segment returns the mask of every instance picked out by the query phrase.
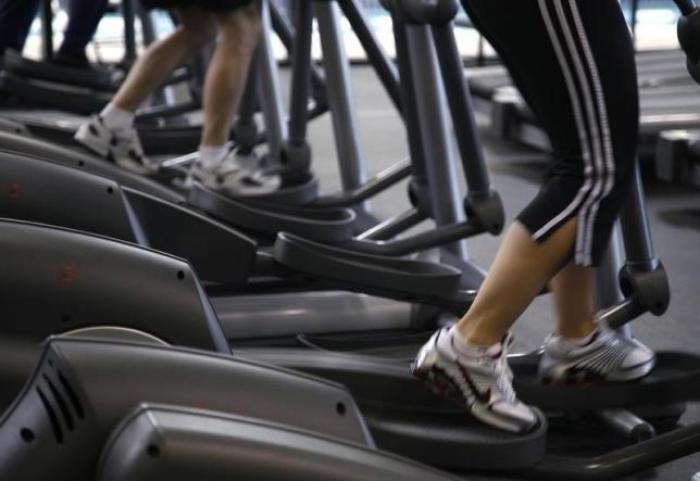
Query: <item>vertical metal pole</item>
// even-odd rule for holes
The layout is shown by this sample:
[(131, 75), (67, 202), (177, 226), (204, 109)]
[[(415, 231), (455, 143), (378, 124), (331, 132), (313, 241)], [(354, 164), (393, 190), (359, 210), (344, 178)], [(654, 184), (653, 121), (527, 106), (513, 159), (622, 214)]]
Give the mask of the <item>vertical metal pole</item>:
[(483, 66), (485, 63), (485, 40), (482, 34), (478, 33), (477, 56), (477, 66)]
[(402, 105), (412, 169), (412, 177), (420, 184), (427, 184), (426, 167), (426, 152), (423, 145), (423, 139), (420, 133), (422, 129), (422, 122), (416, 104), (412, 64), (412, 60), (409, 50), (407, 33), (405, 24), (394, 18), (393, 26), (396, 48), (397, 62), (400, 79), (401, 106)]
[(295, 4), (294, 13), (296, 21), (296, 35), (292, 53), (292, 69), (289, 130), (289, 143), (302, 143), (306, 142), (307, 122), (307, 112), (311, 58), (311, 50), (313, 15), (311, 8), (311, 1), (303, 0)]
[(52, 0), (44, 0), (42, 3), (41, 13), (42, 31), (42, 55), (44, 60), (48, 61), (52, 60), (54, 55), (53, 32), (53, 17)]
[[(328, 1), (315, 2), (317, 23), (322, 47), (324, 71), (326, 72), (326, 96), (329, 104), (335, 137), (336, 152), (343, 189), (347, 191), (360, 186), (366, 178), (364, 160), (362, 156), (350, 84), (349, 64), (342, 39), (339, 25), (340, 13), (337, 2)], [(369, 207), (365, 202), (364, 207)]]
[(339, 4), (363, 48), (368, 58), (394, 105), (400, 113), (402, 112), (400, 88), (398, 84), (398, 76), (396, 67), (391, 61), (374, 34), (369, 27), (366, 17), (361, 9), (357, 4), (356, 0), (339, 0)]
[(257, 55), (258, 80), (258, 97), (260, 101), (264, 117), (266, 134), (269, 151), (275, 160), (279, 158), (282, 145), (287, 136), (287, 129), (285, 115), (282, 109), (283, 103), (280, 90), (277, 63), (272, 50), (271, 37), (273, 33), (270, 19), (269, 0), (262, 0), (261, 5), (262, 33)]
[(124, 24), (125, 52), (124, 57), (124, 61), (127, 65), (131, 65), (136, 61), (137, 55), (136, 41), (135, 22), (135, 9), (134, 0), (123, 0), (122, 5), (122, 13)]
[[(255, 116), (258, 108), (260, 76), (260, 54), (262, 45), (259, 42), (250, 62), (246, 82), (237, 110), (234, 114), (233, 128), (235, 141), (239, 150), (247, 153), (252, 151), (257, 146), (257, 126)], [(262, 7), (264, 2), (260, 0), (261, 14), (263, 13)], [(247, 135), (253, 133), (254, 131), (256, 135)], [(265, 34), (263, 26), (263, 35)]]
[[(447, 106), (443, 85), (430, 29), (426, 26), (406, 26), (409, 50), (413, 59), (412, 66), (415, 88), (414, 96), (422, 123), (421, 134), (426, 155), (426, 170), (428, 177), (429, 194), (432, 205), (433, 217), (438, 226), (456, 223), (464, 219), (455, 166), (455, 160), (451, 146), (449, 125), (446, 118)], [(463, 240), (442, 248), (453, 254), (464, 259), (468, 258), (467, 242)]]
[(478, 195), (489, 195), (490, 191), (490, 182), (477, 127), (475, 121), (471, 95), (467, 87), (463, 70), (461, 59), (454, 36), (452, 23), (446, 25), (433, 27), (432, 31), (443, 78), (456, 139), (469, 192)]
[(142, 36), (144, 46), (148, 46), (156, 41), (156, 31), (151, 12), (139, 4), (137, 8), (138, 8), (138, 18), (140, 19)]
[[(620, 289), (619, 280), (619, 274), (624, 265), (620, 225), (618, 221), (615, 226), (612, 234), (608, 248), (599, 267), (596, 269), (596, 298), (597, 308), (601, 310), (615, 305), (624, 300), (624, 296)], [(630, 338), (632, 335), (632, 329), (629, 323), (619, 329)]]
[(627, 262), (635, 267), (650, 271), (657, 267), (657, 261), (651, 237), (648, 216), (644, 203), (644, 193), (638, 162), (633, 175), (633, 183), (630, 194), (621, 214), (620, 219), (624, 240)]
[[(288, 58), (292, 56), (293, 47), (295, 34), (294, 30), (282, 13), (279, 11), (279, 7), (274, 3), (268, 3), (269, 14), (271, 22), (271, 27), (277, 35), (279, 39), (285, 47), (287, 51)], [(325, 82), (324, 75), (316, 65), (311, 65), (311, 81), (313, 88), (313, 94), (316, 101), (320, 103), (325, 103), (325, 97), (320, 96), (321, 92), (325, 92)]]

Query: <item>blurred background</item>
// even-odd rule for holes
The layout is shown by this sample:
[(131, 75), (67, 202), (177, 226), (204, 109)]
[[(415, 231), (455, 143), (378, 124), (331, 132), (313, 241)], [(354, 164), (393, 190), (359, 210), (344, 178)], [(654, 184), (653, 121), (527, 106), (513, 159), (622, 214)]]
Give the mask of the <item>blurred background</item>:
[[(678, 45), (675, 32), (675, 27), (678, 13), (672, 2), (665, 0), (627, 0), (621, 1), (635, 38), (635, 42), (639, 50), (652, 50), (674, 48)], [(90, 53), (94, 60), (112, 61), (119, 58), (123, 53), (123, 24), (118, 7), (118, 2), (114, 2), (116, 8), (102, 20), (97, 36)], [(491, 50), (470, 25), (468, 17), (462, 12), (459, 22), (458, 40), (460, 49), (465, 58), (477, 62), (486, 62), (494, 57)], [(389, 16), (378, 0), (360, 0), (379, 39), (388, 52), (393, 53), (394, 49)], [(364, 54), (348, 24), (344, 21), (343, 30), (348, 55), (355, 61), (364, 60)], [(40, 21), (38, 17), (33, 26), (31, 37), (28, 42), (25, 54), (30, 57), (39, 57), (41, 49)], [(55, 42), (60, 43), (63, 27), (67, 19), (61, 4), (61, 0), (55, 0), (54, 11), (58, 13), (54, 22)], [(157, 16), (156, 26), (163, 32), (173, 28), (168, 16), (162, 13)], [(289, 11), (290, 0), (272, 0), (285, 11)], [(284, 56), (286, 51), (277, 43), (276, 52), (280, 58)], [(319, 55), (318, 40), (314, 52)]]

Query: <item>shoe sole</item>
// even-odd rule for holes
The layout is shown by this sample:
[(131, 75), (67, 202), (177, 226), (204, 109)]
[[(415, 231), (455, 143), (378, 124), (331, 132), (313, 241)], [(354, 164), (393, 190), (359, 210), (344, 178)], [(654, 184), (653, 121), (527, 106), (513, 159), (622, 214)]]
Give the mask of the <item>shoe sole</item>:
[(583, 387), (611, 383), (621, 383), (638, 381), (650, 374), (654, 367), (656, 360), (653, 358), (647, 362), (620, 371), (616, 374), (612, 374), (604, 378), (597, 376), (592, 376), (584, 377), (573, 375), (567, 377), (567, 371), (568, 367), (564, 370), (565, 374), (563, 377), (559, 376), (544, 375), (540, 377), (540, 381), (546, 385), (560, 385), (576, 387)]
[(515, 434), (526, 434), (536, 429), (539, 423), (535, 423), (534, 425), (524, 428), (494, 415), (493, 411), (487, 405), (476, 400), (470, 405), (461, 390), (451, 378), (444, 367), (440, 366), (440, 361), (436, 361), (431, 366), (425, 367), (421, 367), (414, 363), (411, 366), (411, 373), (414, 377), (422, 382), (425, 387), (436, 395), (449, 401), (462, 408), (466, 408), (471, 415), (476, 419), (492, 427)]

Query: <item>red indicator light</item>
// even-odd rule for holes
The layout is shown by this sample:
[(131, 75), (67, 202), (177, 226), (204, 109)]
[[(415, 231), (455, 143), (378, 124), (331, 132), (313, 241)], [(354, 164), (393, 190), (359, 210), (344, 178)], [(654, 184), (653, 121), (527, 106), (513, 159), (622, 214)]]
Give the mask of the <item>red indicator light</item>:
[(8, 195), (10, 200), (19, 200), (22, 198), (23, 194), (23, 188), (22, 184), (18, 183), (14, 183), (9, 186), (8, 193)]
[(79, 274), (78, 270), (75, 265), (69, 264), (64, 265), (60, 266), (58, 274), (59, 280), (61, 284), (72, 284), (76, 282), (79, 278)]

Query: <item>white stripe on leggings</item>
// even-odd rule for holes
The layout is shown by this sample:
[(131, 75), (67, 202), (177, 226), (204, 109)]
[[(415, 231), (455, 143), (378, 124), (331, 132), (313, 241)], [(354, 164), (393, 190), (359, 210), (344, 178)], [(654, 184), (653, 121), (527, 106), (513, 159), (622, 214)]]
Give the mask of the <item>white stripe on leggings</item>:
[(578, 209), (585, 198), (591, 190), (593, 167), (591, 160), (589, 137), (583, 117), (581, 104), (577, 94), (576, 88), (571, 70), (564, 53), (562, 45), (559, 39), (545, 0), (538, 0), (539, 8), (566, 83), (579, 136), (584, 164), (584, 176), (585, 180), (576, 197), (565, 209), (536, 232), (532, 236), (536, 241), (545, 236)]
[(600, 205), (601, 200), (609, 195), (614, 185), (615, 168), (610, 130), (606, 106), (606, 102), (602, 85), (597, 67), (577, 5), (574, 0), (569, 0), (570, 7), (572, 11), (575, 25), (581, 39), (583, 50), (591, 72), (598, 109), (604, 149), (607, 176), (603, 196), (594, 203), (587, 228), (585, 250), (590, 257), (592, 248), (594, 224)]
[(591, 208), (604, 191), (606, 171), (604, 159), (601, 134), (590, 85), (583, 63), (579, 54), (575, 40), (564, 11), (562, 0), (555, 0), (555, 6), (559, 20), (575, 66), (575, 71), (578, 77), (583, 96), (593, 144), (593, 157), (595, 166), (593, 191), (584, 203), (582, 211), (579, 217), (578, 232), (576, 250), (576, 262), (588, 266), (591, 262), (591, 253), (587, 251), (587, 225), (589, 221)]

